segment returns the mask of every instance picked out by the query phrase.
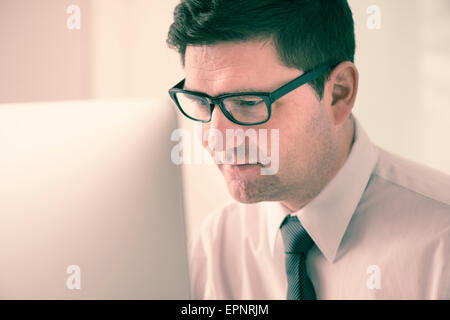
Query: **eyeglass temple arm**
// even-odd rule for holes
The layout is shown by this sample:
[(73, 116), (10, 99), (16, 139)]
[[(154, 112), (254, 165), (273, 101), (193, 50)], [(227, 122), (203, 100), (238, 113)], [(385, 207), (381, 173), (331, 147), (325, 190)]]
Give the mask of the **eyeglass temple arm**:
[(178, 83), (173, 87), (176, 88), (183, 89), (185, 80), (185, 78), (183, 79)]
[(302, 85), (307, 83), (318, 78), (328, 69), (328, 65), (325, 64), (320, 66), (313, 70), (303, 74), (297, 78), (286, 84), (271, 94), (270, 97), (271, 101), (273, 102), (286, 94)]

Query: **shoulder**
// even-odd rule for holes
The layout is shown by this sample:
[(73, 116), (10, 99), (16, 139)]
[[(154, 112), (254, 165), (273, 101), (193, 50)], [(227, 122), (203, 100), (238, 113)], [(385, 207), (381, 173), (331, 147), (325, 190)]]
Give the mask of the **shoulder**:
[(373, 173), (373, 176), (386, 184), (390, 184), (392, 189), (396, 189), (398, 196), (407, 195), (414, 196), (418, 200), (431, 205), (441, 206), (444, 209), (450, 210), (450, 177), (448, 174), (389, 152), (378, 147), (379, 155), (379, 159)]
[(423, 235), (427, 234), (427, 238), (439, 237), (445, 234), (447, 239), (450, 228), (450, 176), (445, 173), (378, 148), (379, 157), (362, 200), (361, 211), (374, 214), (373, 218), (382, 216), (390, 222), (392, 229), (396, 226), (403, 231), (406, 225), (408, 230)]

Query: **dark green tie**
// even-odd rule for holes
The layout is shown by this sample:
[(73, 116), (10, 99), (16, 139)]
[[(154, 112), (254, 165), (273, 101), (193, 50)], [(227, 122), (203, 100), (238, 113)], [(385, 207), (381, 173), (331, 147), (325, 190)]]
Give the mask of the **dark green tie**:
[(306, 256), (308, 251), (314, 243), (313, 241), (296, 216), (292, 216), (288, 215), (283, 222), (280, 227), (286, 254), (286, 269), (288, 285), (287, 296), (287, 300), (315, 300), (316, 298), (314, 288), (307, 274), (306, 267)]

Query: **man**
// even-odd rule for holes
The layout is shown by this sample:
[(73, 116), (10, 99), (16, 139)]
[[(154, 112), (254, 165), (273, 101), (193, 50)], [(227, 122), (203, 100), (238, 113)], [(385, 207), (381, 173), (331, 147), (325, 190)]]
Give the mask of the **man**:
[[(180, 53), (187, 78), (169, 91), (183, 114), (202, 123), (204, 135), (214, 130), (226, 135), (226, 130), (254, 129), (261, 135), (261, 129), (277, 129), (279, 133), (278, 171), (264, 176), (260, 169), (268, 165), (261, 162), (255, 164), (232, 162), (218, 163), (230, 193), (236, 201), (208, 216), (190, 250), (191, 276), (194, 299), (450, 299), (450, 177), (387, 152), (372, 144), (352, 112), (358, 88), (358, 71), (353, 62), (355, 45), (352, 13), (346, 1), (313, 0), (184, 0), (175, 8), (175, 20), (169, 31), (168, 43)], [(205, 140), (204, 145), (214, 155), (215, 151)]]

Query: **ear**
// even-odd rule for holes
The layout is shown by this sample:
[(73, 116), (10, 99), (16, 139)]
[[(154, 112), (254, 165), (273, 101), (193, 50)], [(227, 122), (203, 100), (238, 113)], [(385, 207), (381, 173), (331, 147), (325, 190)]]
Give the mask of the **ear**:
[(332, 72), (325, 86), (324, 95), (324, 101), (329, 112), (336, 126), (342, 124), (348, 117), (351, 112), (355, 102), (358, 87), (359, 75), (357, 68), (352, 62), (347, 61), (339, 64)]

